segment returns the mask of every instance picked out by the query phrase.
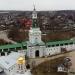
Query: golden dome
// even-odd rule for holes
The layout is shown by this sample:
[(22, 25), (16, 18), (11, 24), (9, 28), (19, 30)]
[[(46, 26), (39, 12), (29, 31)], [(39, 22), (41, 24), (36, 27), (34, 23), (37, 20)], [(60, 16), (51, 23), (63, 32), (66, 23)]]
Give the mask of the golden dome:
[(25, 64), (25, 58), (21, 56), (21, 57), (18, 58), (17, 63), (18, 64)]

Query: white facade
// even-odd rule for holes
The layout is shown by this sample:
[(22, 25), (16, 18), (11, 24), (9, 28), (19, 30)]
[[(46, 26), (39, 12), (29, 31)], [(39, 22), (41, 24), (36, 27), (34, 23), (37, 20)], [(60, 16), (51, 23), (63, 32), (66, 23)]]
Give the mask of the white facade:
[(33, 26), (30, 28), (29, 33), (29, 41), (27, 43), (27, 56), (30, 58), (40, 57), (44, 56), (45, 53), (44, 52), (46, 48), (45, 49), (45, 44), (41, 39), (41, 34), (42, 34), (40, 29), (37, 25), (37, 12), (35, 11), (35, 7), (34, 10), (32, 14)]
[(45, 55), (48, 55), (46, 56), (50, 55), (49, 56), (52, 55), (60, 53), (61, 51), (60, 47), (47, 47), (45, 50)]
[(40, 28), (31, 28), (29, 31), (29, 42), (32, 43), (38, 42), (39, 44), (41, 41), (41, 33)]
[(28, 47), (27, 53), (28, 57), (33, 58), (39, 57), (43, 57), (45, 54), (44, 50), (45, 52), (45, 46), (35, 46), (33, 47)]
[(40, 57), (44, 56), (45, 52), (44, 54), (45, 48), (46, 50), (45, 44), (41, 39), (41, 33), (40, 28), (31, 28), (29, 31), (29, 41), (27, 43), (27, 56), (31, 58), (34, 58), (39, 56)]

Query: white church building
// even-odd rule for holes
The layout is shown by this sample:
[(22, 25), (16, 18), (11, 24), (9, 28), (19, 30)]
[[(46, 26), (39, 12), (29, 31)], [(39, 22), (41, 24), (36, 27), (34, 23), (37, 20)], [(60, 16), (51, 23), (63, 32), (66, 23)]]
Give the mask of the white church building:
[(34, 10), (32, 14), (32, 26), (29, 31), (29, 41), (27, 43), (27, 56), (31, 58), (34, 58), (39, 56), (40, 57), (44, 56), (45, 54), (45, 48), (46, 50), (45, 43), (41, 40), (41, 36), (42, 32), (41, 33), (39, 26), (38, 28), (37, 17), (37, 13), (34, 7)]

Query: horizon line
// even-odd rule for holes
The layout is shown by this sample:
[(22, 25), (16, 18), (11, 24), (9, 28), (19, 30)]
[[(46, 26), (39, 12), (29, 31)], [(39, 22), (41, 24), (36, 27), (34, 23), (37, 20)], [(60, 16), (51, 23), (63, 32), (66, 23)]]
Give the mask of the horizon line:
[[(54, 10), (35, 10), (38, 11), (75, 11), (75, 9), (56, 9)], [(4, 10), (0, 10), (1, 11), (34, 11), (32, 10), (23, 10), (11, 9), (2, 9)]]

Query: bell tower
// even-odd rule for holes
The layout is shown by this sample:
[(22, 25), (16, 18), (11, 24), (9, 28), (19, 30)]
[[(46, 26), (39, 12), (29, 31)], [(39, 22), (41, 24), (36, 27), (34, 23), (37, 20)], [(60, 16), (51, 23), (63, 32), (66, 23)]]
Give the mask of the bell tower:
[(32, 26), (29, 31), (29, 42), (32, 43), (32, 44), (37, 42), (38, 43), (42, 42), (41, 41), (41, 32), (39, 27), (38, 26), (37, 17), (37, 13), (35, 7), (35, 5), (32, 13)]
[(32, 15), (32, 27), (34, 28), (38, 27), (37, 20), (37, 13), (34, 5), (34, 9)]
[(35, 7), (35, 5), (32, 13), (32, 26), (29, 31), (29, 41), (27, 43), (27, 55), (29, 58), (42, 57), (44, 55), (45, 43), (42, 41), (41, 36), (42, 33), (38, 25), (37, 17), (38, 19), (37, 14)]

